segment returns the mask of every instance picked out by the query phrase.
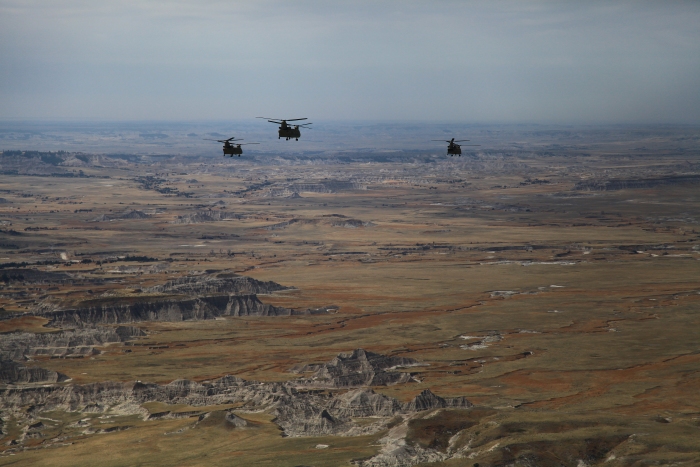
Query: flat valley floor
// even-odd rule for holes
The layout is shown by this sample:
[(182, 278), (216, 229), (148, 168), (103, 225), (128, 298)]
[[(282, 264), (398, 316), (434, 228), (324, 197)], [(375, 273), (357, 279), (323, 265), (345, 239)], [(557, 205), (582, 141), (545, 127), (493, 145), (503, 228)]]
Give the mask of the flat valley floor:
[[(590, 134), (585, 141), (538, 144), (534, 136), (520, 145), (496, 147), (460, 157), (407, 155), (405, 160), (270, 158), (124, 158), (85, 154), (3, 154), (0, 193), (0, 350), (3, 362), (1, 465), (64, 466), (170, 465), (329, 466), (429, 465), (434, 466), (635, 466), (700, 464), (700, 170), (697, 130), (662, 136), (626, 135), (600, 142)], [(138, 400), (126, 395), (113, 404), (96, 396), (38, 396), (52, 388), (104, 388), (108, 382), (166, 388), (174, 381), (206, 388), (227, 374), (258, 384), (268, 399), (258, 401), (251, 385), (243, 397), (216, 398), (210, 388)], [(246, 312), (232, 313), (231, 304), (217, 315), (200, 300), (218, 294), (200, 285), (246, 276), (251, 279)], [(302, 426), (278, 406), (302, 396), (310, 422)], [(402, 408), (374, 412), (345, 394), (356, 391)], [(113, 332), (120, 326), (119, 338), (96, 340), (94, 332)], [(426, 390), (435, 398), (424, 406), (416, 397)], [(151, 304), (147, 314), (135, 315), (138, 304)], [(187, 305), (199, 318), (179, 317)], [(188, 292), (172, 284), (201, 284)], [(369, 366), (359, 348), (380, 363)], [(333, 373), (349, 359), (341, 379)]]

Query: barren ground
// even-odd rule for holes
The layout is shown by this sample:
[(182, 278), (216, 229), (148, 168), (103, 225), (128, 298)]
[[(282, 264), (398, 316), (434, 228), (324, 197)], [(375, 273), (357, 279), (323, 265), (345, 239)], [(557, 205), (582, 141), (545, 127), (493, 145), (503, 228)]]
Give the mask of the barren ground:
[[(696, 465), (700, 463), (700, 280), (700, 191), (698, 183), (685, 181), (598, 190), (576, 185), (589, 180), (642, 180), (700, 173), (696, 142), (681, 151), (671, 141), (647, 141), (647, 151), (634, 151), (641, 143), (636, 139), (578, 149), (544, 148), (453, 158), (443, 156), (429, 163), (361, 161), (320, 165), (251, 163), (242, 158), (209, 161), (176, 159), (148, 164), (81, 165), (84, 176), (1, 175), (0, 273), (13, 268), (70, 273), (83, 279), (53, 284), (11, 278), (0, 284), (1, 334), (54, 332), (38, 310), (66, 308), (91, 300), (146, 299), (153, 294), (145, 289), (188, 274), (230, 272), (294, 288), (259, 297), (263, 303), (299, 310), (335, 305), (329, 314), (232, 317), (195, 321), (134, 323), (148, 334), (127, 346), (116, 342), (82, 358), (31, 357), (24, 365), (57, 371), (71, 378), (66, 384), (139, 380), (164, 384), (180, 378), (206, 382), (228, 374), (265, 383), (299, 378), (292, 366), (327, 362), (339, 353), (361, 348), (386, 355), (410, 357), (426, 365), (410, 368), (415, 382), (373, 388), (406, 403), (425, 388), (442, 397), (466, 396), (475, 409), (420, 412), (408, 425), (406, 443), (441, 452), (462, 450), (460, 456), (429, 465)], [(205, 465), (336, 466), (377, 455), (387, 430), (364, 436), (283, 437), (267, 412), (240, 414), (252, 423), (241, 430), (214, 423), (193, 426), (191, 418), (149, 421), (135, 415), (44, 413), (49, 429), (29, 439), (12, 418), (3, 418), (0, 465)], [(68, 425), (86, 417), (92, 426), (129, 426), (124, 430), (98, 434), (81, 433)], [(330, 180), (356, 183), (336, 189), (288, 188), (294, 184), (324, 184)], [(235, 219), (203, 220), (186, 216), (209, 211), (234, 213)], [(144, 218), (124, 216), (136, 209)], [(178, 406), (166, 410), (196, 410)]]

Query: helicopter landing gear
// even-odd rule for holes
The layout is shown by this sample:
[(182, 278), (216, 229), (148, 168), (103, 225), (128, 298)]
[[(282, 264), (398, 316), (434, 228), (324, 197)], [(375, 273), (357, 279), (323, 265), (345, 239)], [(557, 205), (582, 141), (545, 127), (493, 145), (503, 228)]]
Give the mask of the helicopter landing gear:
[(296, 138), (296, 141), (298, 141), (298, 138)]

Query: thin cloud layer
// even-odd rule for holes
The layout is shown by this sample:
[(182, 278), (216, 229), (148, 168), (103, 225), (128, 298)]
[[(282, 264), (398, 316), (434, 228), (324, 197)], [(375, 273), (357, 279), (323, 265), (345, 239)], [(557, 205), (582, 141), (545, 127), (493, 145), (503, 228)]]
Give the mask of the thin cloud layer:
[(0, 1), (0, 118), (151, 120), (239, 119), (264, 114), (280, 117), (309, 116), (326, 119), (418, 120), (486, 123), (507, 122), (568, 123), (639, 122), (700, 123), (700, 29), (700, 4), (696, 2), (525, 2), (310, 1), (171, 2)]

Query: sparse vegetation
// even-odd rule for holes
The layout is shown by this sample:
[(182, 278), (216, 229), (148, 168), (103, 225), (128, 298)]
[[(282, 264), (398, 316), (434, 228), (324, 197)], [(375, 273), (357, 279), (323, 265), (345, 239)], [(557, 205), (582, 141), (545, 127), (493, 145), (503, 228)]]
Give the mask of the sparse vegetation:
[[(496, 143), (460, 160), (423, 154), (296, 154), (260, 162), (250, 159), (208, 161), (204, 171), (200, 159), (6, 151), (1, 156), (18, 175), (5, 175), (0, 206), (0, 338), (7, 379), (72, 378), (40, 391), (144, 385), (160, 397), (143, 403), (61, 406), (45, 412), (37, 402), (8, 407), (9, 396), (23, 389), (4, 387), (0, 462), (21, 465), (231, 465), (300, 466), (379, 465), (382, 454), (440, 467), (472, 465), (605, 466), (698, 463), (697, 328), (700, 202), (694, 178), (700, 170), (692, 140), (681, 153), (667, 148), (682, 144), (670, 130), (653, 138), (656, 150), (634, 151), (646, 134), (546, 134), (558, 143), (517, 147)], [(222, 397), (213, 405), (214, 382), (228, 374), (261, 384), (275, 401), (294, 397), (308, 413), (296, 420), (273, 405)], [(327, 366), (339, 353), (361, 348), (385, 356), (383, 366), (341, 360), (333, 368)], [(465, 396), (475, 408), (422, 406), (433, 399), (424, 389), (445, 400)], [(254, 313), (230, 313), (234, 302), (247, 294)], [(156, 304), (124, 327), (117, 322), (144, 304)], [(27, 159), (51, 167), (45, 174), (27, 174)], [(571, 137), (586, 148), (556, 146)], [(76, 166), (51, 165), (71, 157)], [(666, 180), (640, 186), (636, 180)], [(352, 386), (373, 383), (372, 391)]]

